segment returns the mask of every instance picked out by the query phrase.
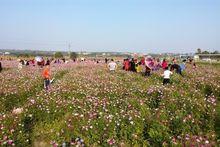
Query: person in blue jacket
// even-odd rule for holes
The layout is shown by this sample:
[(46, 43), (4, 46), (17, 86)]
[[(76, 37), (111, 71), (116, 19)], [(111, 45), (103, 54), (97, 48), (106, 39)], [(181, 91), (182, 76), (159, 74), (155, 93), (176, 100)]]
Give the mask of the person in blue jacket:
[(185, 70), (186, 66), (185, 65), (185, 61), (183, 60), (184, 61), (180, 64), (179, 64), (181, 72), (183, 72)]

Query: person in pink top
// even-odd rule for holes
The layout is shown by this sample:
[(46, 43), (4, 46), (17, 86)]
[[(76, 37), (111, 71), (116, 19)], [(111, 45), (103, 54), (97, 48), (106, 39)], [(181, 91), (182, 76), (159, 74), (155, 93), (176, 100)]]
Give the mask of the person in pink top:
[(174, 63), (172, 64), (176, 64), (177, 62), (176, 58), (173, 58), (172, 62)]
[(162, 67), (165, 71), (166, 67), (168, 67), (168, 64), (165, 58), (162, 63)]
[(141, 62), (142, 65), (145, 65), (145, 58), (143, 57), (140, 62)]

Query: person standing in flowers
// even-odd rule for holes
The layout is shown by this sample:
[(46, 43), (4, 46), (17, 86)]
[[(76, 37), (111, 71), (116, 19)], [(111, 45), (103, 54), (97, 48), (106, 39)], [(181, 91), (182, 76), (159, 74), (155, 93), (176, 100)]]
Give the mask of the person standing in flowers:
[(178, 63), (177, 62), (176, 58), (173, 58), (172, 63), (174, 64)]
[(151, 63), (151, 59), (149, 57), (145, 62), (145, 73), (144, 71), (145, 75), (144, 73), (145, 76), (150, 76), (151, 70), (152, 70), (150, 65)]
[(155, 61), (154, 66), (154, 70), (157, 71), (161, 68), (160, 59), (158, 57)]
[(108, 59), (106, 57), (105, 59), (105, 63), (107, 64), (108, 63)]
[(19, 60), (18, 66), (18, 70), (21, 70), (23, 66), (22, 62), (23, 61), (19, 59), (18, 62)]
[(124, 66), (125, 66), (125, 70), (128, 71), (129, 71), (130, 67), (130, 64), (129, 59), (125, 59)]
[(169, 67), (166, 67), (164, 73), (161, 75), (164, 77), (163, 81), (163, 85), (169, 84), (170, 82), (170, 77), (173, 73), (167, 68)]
[(164, 60), (163, 58), (162, 67), (165, 71), (165, 68), (168, 67), (168, 64), (165, 58)]
[(185, 60), (183, 60), (181, 64), (179, 64), (181, 70), (181, 74), (185, 69), (186, 67), (185, 64)]
[(143, 56), (140, 62), (141, 62), (141, 65), (145, 65), (145, 58)]
[(50, 60), (48, 59), (47, 58), (45, 66), (46, 65), (50, 65)]
[(197, 69), (195, 68), (197, 67), (195, 62), (193, 62), (193, 69)]
[(44, 79), (44, 86), (45, 90), (48, 90), (50, 86), (50, 78), (51, 74), (50, 73), (50, 68), (48, 64), (44, 69), (42, 75)]
[(180, 65), (179, 65), (175, 63), (176, 64), (172, 64), (170, 67), (171, 71), (174, 71), (175, 70), (177, 74), (182, 75), (180, 76), (184, 76), (182, 74)]
[(145, 76), (150, 76), (151, 72), (151, 68), (147, 63), (145, 66)]
[(2, 65), (0, 61), (0, 73), (2, 70)]
[(114, 72), (116, 70), (117, 66), (117, 65), (112, 58), (111, 61), (108, 65), (109, 70)]
[(138, 62), (136, 68), (137, 73), (140, 73), (142, 70), (141, 62)]
[(130, 69), (132, 72), (136, 72), (136, 66), (134, 58), (133, 57), (130, 63)]

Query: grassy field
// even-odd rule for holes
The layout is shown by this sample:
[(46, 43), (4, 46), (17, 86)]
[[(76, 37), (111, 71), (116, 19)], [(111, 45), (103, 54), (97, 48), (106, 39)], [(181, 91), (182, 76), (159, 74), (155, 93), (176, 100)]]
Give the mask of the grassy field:
[[(188, 65), (183, 77), (176, 74), (172, 76), (170, 85), (162, 86), (162, 78), (160, 75), (162, 71), (153, 72), (150, 77), (145, 77), (140, 74), (124, 71), (119, 69), (114, 73), (110, 73), (106, 68), (106, 64), (84, 63), (73, 63), (56, 65), (52, 65), (51, 68), (55, 81), (52, 85), (51, 89), (48, 93), (43, 89), (41, 73), (42, 69), (35, 67), (26, 67), (18, 71), (14, 63), (10, 68), (0, 73), (0, 126), (0, 143), (4, 146), (60, 146), (64, 144), (73, 146), (77, 145), (94, 146), (179, 146), (201, 145), (216, 146), (219, 144), (220, 136), (220, 65), (199, 64), (196, 70), (192, 69), (191, 65)], [(20, 113), (15, 113), (16, 109)]]

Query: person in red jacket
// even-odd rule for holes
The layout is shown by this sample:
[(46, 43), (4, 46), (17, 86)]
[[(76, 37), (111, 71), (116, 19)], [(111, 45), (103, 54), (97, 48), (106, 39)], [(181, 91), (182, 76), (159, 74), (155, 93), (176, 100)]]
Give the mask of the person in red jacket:
[(50, 68), (48, 64), (44, 69), (42, 75), (44, 79), (44, 87), (47, 91), (49, 89), (50, 83), (50, 78), (51, 74), (50, 73)]
[(130, 68), (130, 64), (128, 59), (127, 58), (124, 64), (125, 64), (124, 67), (125, 65), (125, 69), (127, 72)]

